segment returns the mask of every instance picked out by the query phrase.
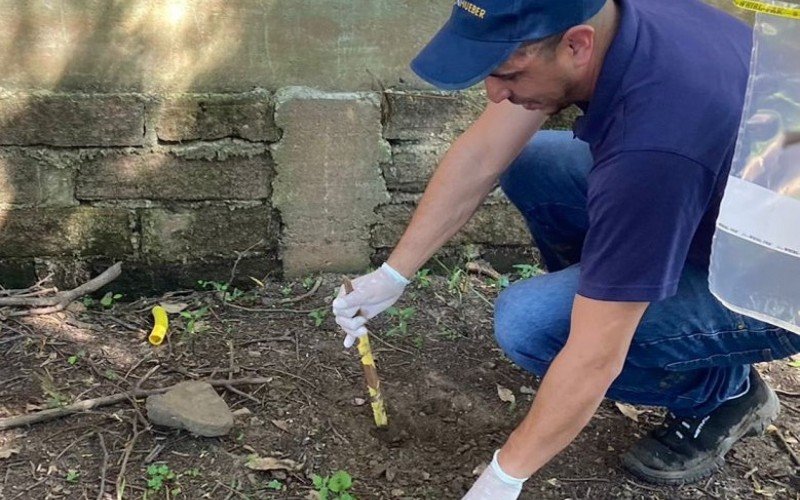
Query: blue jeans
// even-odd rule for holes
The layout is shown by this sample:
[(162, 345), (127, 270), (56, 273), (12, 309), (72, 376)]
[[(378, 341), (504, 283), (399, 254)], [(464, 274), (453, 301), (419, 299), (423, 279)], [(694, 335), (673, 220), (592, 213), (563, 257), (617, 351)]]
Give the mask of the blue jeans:
[[(723, 402), (747, 390), (750, 364), (786, 357), (800, 351), (800, 336), (763, 322), (733, 312), (725, 308), (708, 290), (708, 270), (688, 263), (683, 272), (677, 295), (649, 305), (635, 333), (622, 372), (607, 392), (608, 398), (631, 403), (666, 407), (680, 417), (696, 417), (708, 414)], [(592, 157), (587, 144), (573, 138), (572, 132), (541, 131), (530, 142), (501, 179), (501, 187), (524, 216), (549, 273), (513, 284), (500, 295), (495, 306), (495, 331), (498, 342), (510, 359), (541, 378), (568, 338), (572, 304), (578, 287), (581, 248), (588, 226), (587, 205), (587, 174), (592, 165)]]

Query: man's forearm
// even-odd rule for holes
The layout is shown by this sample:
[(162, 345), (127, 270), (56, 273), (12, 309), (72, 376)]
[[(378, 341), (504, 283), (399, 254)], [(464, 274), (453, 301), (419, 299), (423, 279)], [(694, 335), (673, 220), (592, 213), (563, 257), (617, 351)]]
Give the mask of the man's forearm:
[(515, 477), (527, 477), (533, 474), (570, 443), (574, 440), (596, 411), (615, 376), (611, 368), (586, 366), (586, 362), (568, 352), (563, 351), (554, 360), (542, 382), (530, 411), (524, 420), (510, 436), (500, 453), (500, 464), (505, 472)]
[(572, 441), (590, 420), (611, 384), (621, 371), (634, 333), (648, 305), (643, 302), (607, 302), (576, 296), (572, 312), (570, 334), (565, 346), (551, 364), (543, 380), (531, 409), (521, 424), (517, 427), (501, 450), (499, 462), (504, 471), (514, 477), (528, 477), (539, 469)]

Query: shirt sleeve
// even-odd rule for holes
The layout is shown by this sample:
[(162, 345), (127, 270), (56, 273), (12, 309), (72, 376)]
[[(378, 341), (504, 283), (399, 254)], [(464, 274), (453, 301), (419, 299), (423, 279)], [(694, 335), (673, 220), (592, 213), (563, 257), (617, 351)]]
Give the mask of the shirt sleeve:
[(712, 172), (693, 160), (673, 153), (653, 151), (637, 151), (620, 153), (596, 165), (589, 175), (588, 198), (589, 227), (581, 256), (581, 270), (578, 293), (583, 296), (599, 300), (652, 302), (664, 299), (675, 294), (690, 246), (698, 226), (706, 211), (713, 192), (714, 176)]

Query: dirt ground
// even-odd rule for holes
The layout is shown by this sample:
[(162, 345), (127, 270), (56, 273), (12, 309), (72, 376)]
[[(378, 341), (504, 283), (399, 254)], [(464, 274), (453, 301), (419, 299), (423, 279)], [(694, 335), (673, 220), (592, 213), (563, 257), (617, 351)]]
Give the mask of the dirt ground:
[[(538, 382), (505, 359), (493, 341), (491, 303), (498, 289), (483, 276), (456, 271), (412, 285), (393, 313), (372, 321), (373, 344), (388, 406), (391, 433), (375, 433), (357, 353), (342, 349), (342, 337), (327, 309), (339, 276), (311, 277), (291, 283), (265, 280), (246, 293), (209, 282), (205, 291), (188, 291), (104, 306), (97, 302), (62, 313), (6, 319), (0, 327), (0, 417), (14, 416), (139, 388), (152, 389), (191, 379), (231, 379), (268, 377), (267, 383), (216, 388), (237, 415), (234, 430), (224, 438), (200, 438), (183, 431), (150, 427), (144, 419), (144, 399), (132, 399), (67, 417), (0, 432), (0, 499), (102, 498), (314, 498), (314, 475), (331, 478), (336, 471), (346, 471), (354, 481), (347, 491), (358, 498), (459, 498), (528, 408)], [(636, 422), (606, 401), (579, 438), (526, 484), (522, 498), (567, 499), (637, 498), (800, 498), (800, 478), (791, 456), (800, 454), (800, 369), (783, 360), (758, 367), (780, 393), (783, 406), (776, 432), (736, 444), (723, 470), (700, 484), (677, 487), (655, 487), (635, 481), (620, 468), (618, 455), (663, 418), (657, 409), (643, 409)], [(184, 311), (172, 315), (168, 341), (157, 349), (145, 342), (152, 323), (151, 306), (160, 302)], [(278, 471), (251, 470), (255, 457), (286, 459)], [(505, 388), (514, 393), (515, 404), (500, 399)]]

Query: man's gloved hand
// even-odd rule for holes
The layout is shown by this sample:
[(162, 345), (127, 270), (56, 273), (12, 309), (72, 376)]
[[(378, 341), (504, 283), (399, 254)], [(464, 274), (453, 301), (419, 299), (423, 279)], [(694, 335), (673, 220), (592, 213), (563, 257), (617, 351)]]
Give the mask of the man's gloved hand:
[(509, 476), (501, 469), (498, 460), (499, 449), (494, 454), (492, 462), (486, 468), (462, 500), (516, 500), (521, 492), (522, 486), (526, 479), (520, 479)]
[(353, 280), (353, 292), (346, 294), (342, 286), (337, 298), (331, 303), (336, 322), (344, 329), (347, 335), (343, 345), (347, 348), (352, 346), (357, 338), (364, 335), (367, 331), (365, 324), (367, 320), (374, 317), (394, 304), (400, 297), (409, 281), (403, 276), (385, 262), (380, 268), (373, 272), (360, 277)]

